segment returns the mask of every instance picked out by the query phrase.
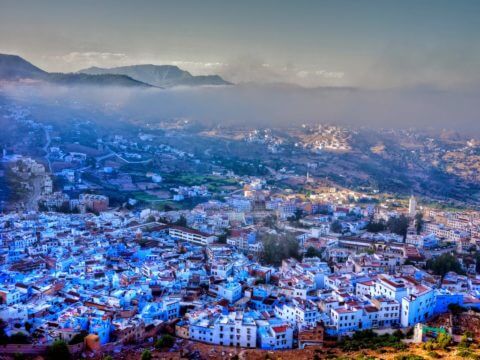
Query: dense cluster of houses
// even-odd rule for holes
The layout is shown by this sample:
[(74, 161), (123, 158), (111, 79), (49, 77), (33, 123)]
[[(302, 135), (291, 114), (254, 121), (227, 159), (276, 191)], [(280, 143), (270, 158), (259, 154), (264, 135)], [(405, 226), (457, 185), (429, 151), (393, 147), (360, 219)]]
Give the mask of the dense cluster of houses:
[[(87, 333), (96, 335), (100, 344), (114, 342), (125, 343), (145, 340), (167, 325), (173, 326), (177, 337), (213, 344), (268, 349), (285, 349), (322, 341), (324, 333), (334, 336), (348, 334), (362, 329), (407, 328), (446, 311), (451, 303), (466, 307), (480, 307), (480, 278), (475, 271), (475, 265), (462, 260), (466, 276), (450, 272), (442, 278), (422, 269), (426, 261), (446, 252), (466, 253), (467, 245), (476, 247), (479, 216), (475, 213), (448, 213), (431, 210), (425, 212), (425, 223), (419, 232), (409, 229), (406, 239), (390, 232), (370, 233), (363, 230), (369, 219), (384, 219), (401, 214), (380, 206), (335, 204), (280, 196), (263, 198), (264, 206), (258, 211), (261, 184), (252, 184), (243, 195), (233, 196), (224, 202), (212, 201), (201, 204), (189, 211), (107, 211), (103, 206), (99, 214), (13, 213), (0, 215), (0, 317), (5, 323), (7, 333), (25, 332), (37, 343), (48, 343), (57, 337), (69, 341), (78, 334)], [(316, 253), (300, 260), (284, 259), (279, 267), (261, 264), (262, 234), (274, 234), (280, 231), (290, 233), (299, 244), (302, 253), (313, 247)], [(458, 238), (433, 231), (438, 228), (458, 230), (467, 235)], [(341, 226), (341, 232), (331, 231), (333, 221)], [(302, 222), (293, 220), (300, 209)], [(83, 201), (101, 201), (93, 195)], [(269, 224), (273, 213), (275, 225)]]

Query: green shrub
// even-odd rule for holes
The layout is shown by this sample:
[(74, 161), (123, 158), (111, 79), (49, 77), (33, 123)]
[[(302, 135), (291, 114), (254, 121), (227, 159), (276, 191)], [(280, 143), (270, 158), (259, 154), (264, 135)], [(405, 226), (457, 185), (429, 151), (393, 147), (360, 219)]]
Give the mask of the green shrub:
[(367, 330), (354, 333), (351, 338), (345, 338), (340, 342), (340, 346), (343, 351), (356, 351), (364, 349), (377, 349), (385, 347), (392, 347), (398, 350), (403, 350), (407, 347), (401, 340), (403, 336), (403, 333), (396, 332), (392, 334), (377, 335), (376, 333), (371, 330)]
[(159, 349), (162, 348), (170, 348), (174, 345), (175, 341), (175, 338), (172, 336), (168, 334), (165, 334), (155, 342), (155, 348)]
[(141, 355), (141, 360), (150, 360), (152, 359), (152, 355), (150, 351), (147, 349), (143, 351)]
[(69, 360), (71, 359), (71, 355), (68, 347), (64, 340), (56, 340), (49, 346), (47, 350), (46, 359), (51, 360)]
[(432, 340), (428, 340), (427, 342), (423, 343), (422, 348), (427, 351), (431, 351), (436, 349), (436, 343)]
[(69, 345), (73, 345), (78, 344), (83, 342), (85, 338), (88, 334), (86, 331), (81, 331), (81, 332), (73, 336), (71, 340), (69, 341)]
[(470, 358), (472, 354), (472, 352), (470, 350), (466, 349), (459, 349), (457, 352), (457, 356), (461, 357), (462, 358)]
[(440, 333), (437, 338), (436, 341), (437, 345), (439, 349), (446, 349), (450, 344), (452, 339), (450, 335), (444, 333)]

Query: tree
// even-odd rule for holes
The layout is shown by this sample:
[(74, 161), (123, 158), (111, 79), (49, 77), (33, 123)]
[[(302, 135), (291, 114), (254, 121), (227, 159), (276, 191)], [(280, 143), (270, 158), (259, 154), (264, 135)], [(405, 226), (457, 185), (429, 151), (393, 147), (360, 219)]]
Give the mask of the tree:
[(25, 322), (24, 326), (26, 331), (29, 332), (30, 332), (31, 328), (32, 328), (32, 324), (28, 322)]
[(301, 209), (296, 209), (294, 213), (295, 220), (298, 221), (302, 218), (303, 214), (303, 210)]
[(417, 213), (415, 216), (415, 225), (417, 234), (420, 234), (421, 231), (424, 223), (423, 216), (423, 214), (421, 213)]
[(187, 225), (187, 220), (184, 215), (181, 215), (180, 217), (174, 224), (178, 226), (186, 227)]
[(426, 265), (427, 269), (432, 270), (436, 275), (440, 275), (443, 278), (447, 273), (451, 271), (455, 272), (459, 274), (463, 274), (462, 266), (456, 257), (451, 254), (446, 253), (439, 256), (433, 259), (428, 260)]
[(277, 266), (281, 264), (282, 260), (289, 258), (294, 258), (299, 259), (300, 257), (299, 246), (298, 242), (294, 237), (285, 235), (271, 235), (269, 234), (264, 236), (262, 240), (263, 246), (263, 251), (261, 257), (262, 262), (269, 265), (273, 265)]
[(272, 228), (275, 227), (276, 221), (277, 221), (277, 217), (274, 215), (270, 215), (266, 217), (265, 217), (263, 221), (264, 221), (265, 226)]
[(480, 273), (480, 251), (477, 251), (474, 256), (475, 256), (476, 266), (476, 272), (479, 273)]
[(454, 315), (458, 315), (466, 311), (467, 309), (460, 305), (458, 304), (452, 303), (448, 305), (448, 310)]
[(47, 348), (47, 352), (46, 357), (49, 360), (69, 360), (71, 359), (71, 355), (68, 347), (64, 340), (56, 340)]
[(331, 223), (330, 227), (330, 231), (332, 231), (334, 233), (341, 233), (343, 228), (342, 225), (339, 220), (335, 220), (335, 221)]
[(83, 342), (85, 338), (88, 334), (86, 331), (81, 331), (81, 332), (73, 336), (71, 340), (69, 342), (70, 345), (73, 345), (78, 344)]
[(156, 220), (154, 215), (150, 215), (150, 217), (149, 215), (145, 221), (145, 223), (149, 223), (157, 221)]
[(308, 257), (306, 258), (313, 257), (317, 257), (321, 258), (322, 256), (322, 251), (313, 247), (314, 246), (309, 246), (306, 251), (304, 257)]
[(218, 243), (220, 243), (225, 244), (227, 241), (228, 236), (226, 232), (224, 233), (219, 235), (218, 238)]
[(16, 333), (10, 336), (9, 343), (14, 344), (30, 344), (29, 337), (23, 333), (19, 332)]
[(155, 342), (155, 348), (159, 349), (164, 348), (170, 348), (174, 345), (175, 341), (175, 338), (172, 336), (168, 334), (165, 334)]
[(408, 218), (406, 216), (402, 215), (398, 217), (390, 217), (387, 223), (387, 228), (393, 233), (403, 236), (404, 240), (406, 238), (409, 222)]
[(378, 222), (375, 222), (372, 220), (367, 224), (366, 229), (368, 232), (377, 233), (386, 230), (386, 225), (384, 220), (383, 219)]
[(152, 359), (152, 355), (150, 351), (147, 349), (146, 349), (142, 352), (141, 356), (141, 360), (150, 360)]

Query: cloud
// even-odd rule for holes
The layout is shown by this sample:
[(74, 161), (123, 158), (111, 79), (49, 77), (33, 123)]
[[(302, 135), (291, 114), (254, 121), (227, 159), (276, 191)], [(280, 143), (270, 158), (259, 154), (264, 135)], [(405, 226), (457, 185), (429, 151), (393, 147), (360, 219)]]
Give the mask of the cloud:
[(56, 71), (74, 71), (92, 66), (101, 67), (112, 67), (139, 64), (175, 65), (196, 75), (210, 75), (217, 74), (234, 83), (257, 83), (261, 84), (286, 83), (308, 87), (327, 86), (342, 86), (347, 84), (344, 78), (346, 73), (340, 71), (299, 67), (291, 63), (283, 65), (273, 64), (251, 56), (244, 56), (226, 61), (198, 61), (179, 59), (168, 59), (147, 55), (138, 54), (134, 56), (119, 52), (76, 51), (53, 57), (49, 60), (56, 63), (61, 70)]
[(345, 75), (345, 73), (343, 72), (337, 71), (317, 70), (313, 73), (317, 76), (322, 77), (328, 79), (343, 79)]
[(425, 88), (380, 90), (319, 88), (311, 89), (289, 86), (244, 84), (229, 87), (183, 88), (164, 90), (157, 89), (103, 88), (88, 87), (68, 88), (56, 86), (37, 87), (27, 86), (5, 89), (5, 93), (22, 102), (53, 106), (57, 111), (45, 111), (45, 117), (58, 116), (61, 121), (65, 120), (65, 113), (74, 114), (80, 108), (84, 117), (89, 110), (101, 122), (103, 109), (115, 119), (132, 119), (152, 124), (164, 120), (183, 118), (205, 124), (217, 126), (262, 127), (288, 127), (304, 123), (316, 124), (325, 123), (382, 128), (432, 128), (438, 130), (443, 128), (473, 134), (480, 134), (480, 123), (478, 119), (478, 99), (480, 95), (480, 87), (467, 92), (434, 90)]
[(257, 83), (264, 84), (285, 83), (298, 85), (308, 87), (335, 86), (343, 86), (348, 85), (345, 72), (334, 70), (316, 69), (312, 67), (305, 68), (292, 63), (282, 64), (273, 64), (251, 56), (243, 56), (222, 64), (222, 66), (217, 68), (218, 73), (226, 79), (235, 83)]
[(353, 85), (369, 88), (378, 89), (428, 87), (445, 90), (456, 89), (456, 90), (476, 88), (480, 85), (480, 74), (477, 67), (480, 62), (480, 51), (475, 51), (473, 47), (459, 43), (447, 49), (440, 44), (426, 44), (421, 51), (411, 51), (406, 43), (396, 43), (386, 47), (361, 68), (354, 72), (351, 80)]
[(55, 63), (56, 67), (55, 71), (65, 71), (69, 72), (93, 66), (109, 68), (114, 67), (141, 64), (170, 65), (174, 65), (191, 72), (195, 75), (205, 75), (216, 74), (229, 65), (218, 61), (194, 61), (174, 59), (167, 59), (149, 55), (145, 55), (139, 54), (135, 56), (128, 55), (120, 52), (106, 52), (88, 51), (84, 52), (76, 51), (67, 54), (43, 57), (44, 61)]
[(92, 52), (71, 52), (67, 54), (55, 57), (58, 59), (69, 65), (72, 65), (76, 67), (84, 67), (97, 66), (101, 67), (106, 66), (117, 66), (122, 65), (128, 62), (128, 56), (124, 53), (100, 52), (90, 51)]

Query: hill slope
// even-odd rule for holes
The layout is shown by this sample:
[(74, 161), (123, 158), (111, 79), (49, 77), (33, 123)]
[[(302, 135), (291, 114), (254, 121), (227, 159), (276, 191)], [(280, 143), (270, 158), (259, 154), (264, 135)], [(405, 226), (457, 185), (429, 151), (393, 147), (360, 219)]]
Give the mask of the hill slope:
[(35, 66), (19, 56), (15, 55), (0, 54), (0, 80), (11, 81), (17, 81), (25, 79), (71, 86), (82, 85), (114, 86), (129, 87), (151, 87), (151, 85), (142, 82), (125, 75), (113, 74), (97, 75), (93, 75), (73, 73), (49, 73)]
[(5, 80), (33, 79), (44, 78), (48, 73), (35, 66), (29, 62), (22, 58), (16, 55), (12, 55), (0, 54), (0, 79)]

